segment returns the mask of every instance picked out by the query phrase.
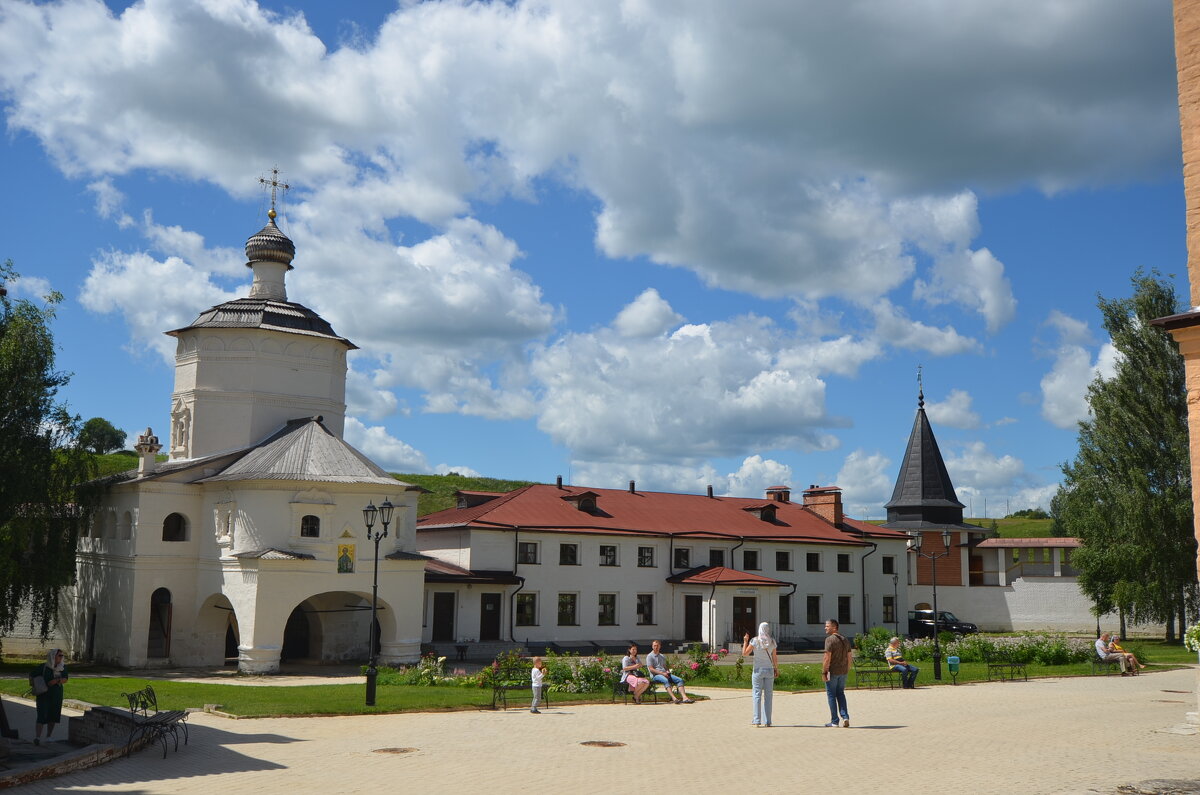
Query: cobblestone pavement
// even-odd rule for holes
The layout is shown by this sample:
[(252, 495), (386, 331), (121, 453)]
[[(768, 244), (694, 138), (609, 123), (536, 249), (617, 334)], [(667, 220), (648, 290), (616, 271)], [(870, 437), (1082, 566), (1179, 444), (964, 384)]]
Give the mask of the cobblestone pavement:
[[(748, 691), (706, 690), (713, 700), (694, 704), (553, 706), (534, 716), (525, 709), (349, 717), (230, 720), (203, 713), (191, 716), (191, 743), (163, 759), (155, 748), (106, 765), (23, 787), (22, 793), (100, 792), (145, 793), (377, 793), (417, 787), (442, 791), (598, 793), (624, 789), (659, 791), (730, 786), (757, 791), (857, 792), (884, 787), (908, 793), (1118, 793), (1200, 791), (1200, 736), (1182, 727), (1185, 713), (1196, 709), (1197, 672), (1194, 668), (1126, 678), (1096, 676), (848, 693), (852, 728), (823, 728), (829, 717), (823, 693), (775, 693), (773, 728), (751, 727)], [(609, 747), (585, 746), (589, 740), (620, 743)]]

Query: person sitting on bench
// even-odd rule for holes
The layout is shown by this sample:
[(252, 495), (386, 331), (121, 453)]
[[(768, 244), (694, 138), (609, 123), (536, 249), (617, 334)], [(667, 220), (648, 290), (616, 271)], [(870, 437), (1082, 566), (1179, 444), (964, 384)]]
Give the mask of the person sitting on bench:
[(892, 636), (884, 653), (890, 669), (900, 673), (902, 688), (907, 689), (915, 689), (915, 682), (920, 669), (906, 661), (903, 657), (900, 648), (900, 639)]
[(671, 698), (673, 703), (694, 703), (687, 695), (683, 679), (673, 674), (668, 666), (667, 659), (661, 652), (661, 643), (658, 639), (652, 642), (652, 652), (647, 656), (646, 663), (652, 681), (662, 684)]
[(636, 704), (641, 704), (643, 695), (650, 685), (649, 678), (641, 676), (642, 663), (638, 658), (638, 649), (636, 644), (630, 646), (628, 655), (623, 658), (621, 681), (625, 683)]
[(1114, 635), (1111, 640), (1109, 646), (1111, 652), (1122, 654), (1126, 656), (1130, 671), (1136, 674), (1140, 669), (1144, 669), (1146, 666), (1140, 663), (1134, 654), (1123, 648), (1119, 643), (1119, 638)]
[(1110, 633), (1104, 631), (1094, 644), (1098, 658), (1102, 661), (1107, 662), (1118, 662), (1123, 676), (1131, 675), (1127, 669), (1128, 664), (1127, 655), (1119, 652), (1114, 652), (1109, 646)]

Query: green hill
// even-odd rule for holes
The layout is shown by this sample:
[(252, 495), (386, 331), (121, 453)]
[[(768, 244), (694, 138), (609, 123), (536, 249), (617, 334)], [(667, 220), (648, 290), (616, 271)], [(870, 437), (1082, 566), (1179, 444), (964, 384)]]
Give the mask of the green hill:
[(990, 529), (994, 520), (998, 535), (1005, 538), (1020, 538), (1047, 537), (1051, 536), (1052, 519), (1007, 518), (1000, 519), (981, 518), (972, 518), (963, 520), (969, 523), (976, 524)]
[[(1005, 518), (1001, 519), (981, 518), (964, 518), (964, 522), (981, 526), (990, 530), (994, 520), (998, 537), (1007, 538), (1031, 538), (1050, 537), (1053, 519)], [(870, 524), (883, 524), (886, 520), (870, 520)]]
[(423, 487), (429, 492), (420, 495), (418, 503), (418, 517), (456, 506), (454, 492), (459, 490), (476, 491), (507, 492), (532, 484), (532, 481), (518, 481), (479, 477), (468, 477), (452, 473), (445, 475), (411, 474), (393, 473), (395, 477), (402, 481)]

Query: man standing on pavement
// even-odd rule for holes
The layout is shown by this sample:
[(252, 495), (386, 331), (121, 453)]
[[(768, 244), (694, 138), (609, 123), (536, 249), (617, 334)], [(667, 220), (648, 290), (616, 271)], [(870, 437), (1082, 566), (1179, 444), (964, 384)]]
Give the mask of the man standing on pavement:
[(846, 680), (853, 653), (853, 647), (845, 637), (839, 634), (839, 621), (830, 619), (825, 622), (826, 638), (825, 642), (822, 669), (831, 717), (831, 721), (824, 726), (838, 728), (840, 712), (840, 727), (850, 727), (845, 691)]

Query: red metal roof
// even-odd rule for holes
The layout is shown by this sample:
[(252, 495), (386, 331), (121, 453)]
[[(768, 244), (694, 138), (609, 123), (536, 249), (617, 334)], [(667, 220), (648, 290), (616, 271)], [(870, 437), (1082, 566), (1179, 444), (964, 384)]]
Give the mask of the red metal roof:
[(1079, 539), (1071, 537), (1039, 537), (1035, 538), (991, 538), (978, 543), (977, 548), (1077, 548), (1081, 546)]
[[(902, 533), (847, 519), (840, 529), (814, 512), (795, 502), (769, 502), (776, 510), (775, 521), (765, 521), (744, 509), (764, 506), (762, 498), (709, 497), (702, 495), (605, 489), (534, 484), (469, 508), (451, 508), (418, 519), (417, 531), (454, 527), (472, 527), (484, 529), (537, 529), (551, 532), (718, 537), (788, 540), (815, 543), (862, 546), (861, 533), (874, 538), (905, 537)], [(568, 498), (587, 493), (596, 495), (596, 511), (582, 511)]]
[(695, 569), (667, 578), (668, 582), (680, 584), (723, 585), (786, 586), (791, 587), (793, 583), (788, 583), (775, 579), (745, 571), (740, 571), (722, 566), (709, 566)]
[(878, 525), (844, 516), (843, 521), (844, 525), (870, 538), (895, 539), (899, 539), (903, 540), (908, 538), (908, 534), (904, 531), (889, 528), (885, 528)]

